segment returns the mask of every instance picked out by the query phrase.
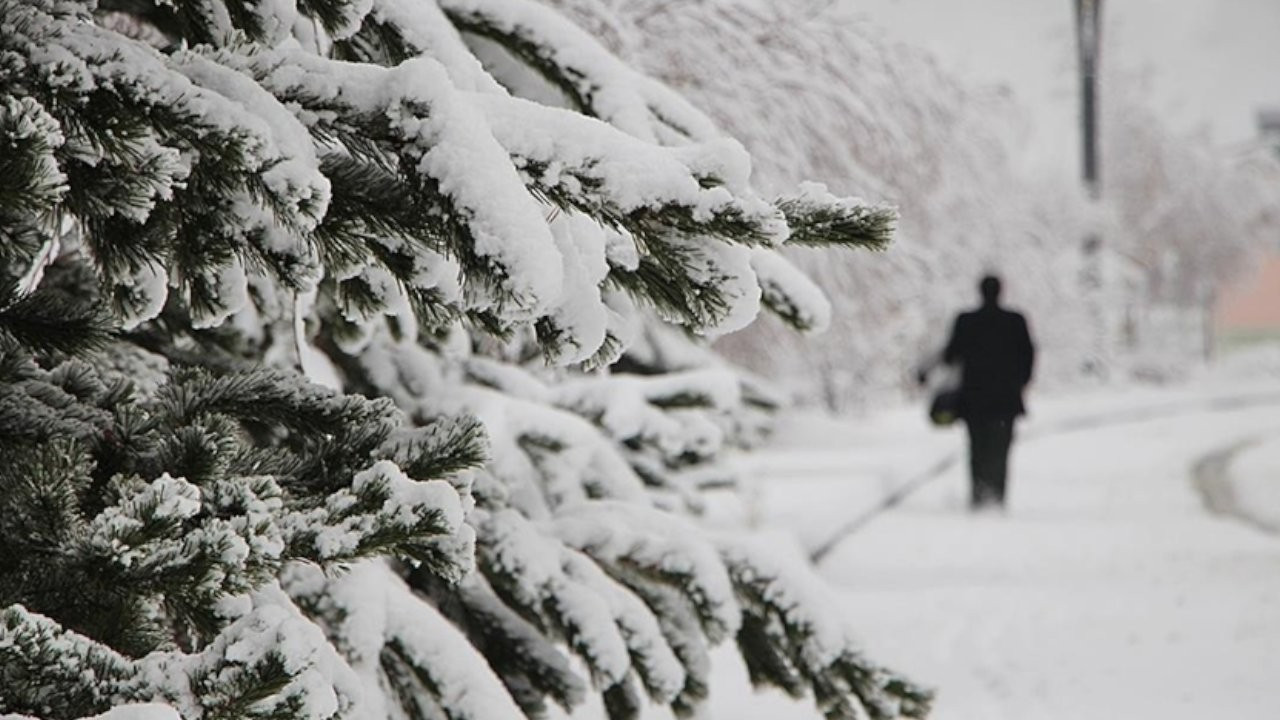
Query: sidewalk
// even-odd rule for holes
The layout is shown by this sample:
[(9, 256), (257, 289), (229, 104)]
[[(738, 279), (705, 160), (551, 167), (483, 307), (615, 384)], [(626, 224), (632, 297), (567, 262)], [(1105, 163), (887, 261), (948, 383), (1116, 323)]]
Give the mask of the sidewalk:
[[(821, 570), (840, 592), (852, 625), (874, 657), (940, 689), (935, 720), (1157, 717), (1168, 720), (1228, 717), (1234, 720), (1272, 720), (1280, 699), (1280, 540), (1236, 520), (1208, 514), (1190, 476), (1191, 465), (1205, 455), (1262, 434), (1280, 435), (1280, 409), (1223, 409), (1212, 397), (1263, 397), (1275, 384), (1242, 389), (1196, 387), (1169, 391), (1110, 392), (1104, 397), (1040, 402), (1014, 457), (1010, 508), (1007, 515), (973, 516), (964, 511), (968, 478), (956, 466), (839, 545)], [(915, 411), (899, 411), (859, 424), (810, 419), (787, 430), (781, 447), (756, 464), (755, 517), (763, 529), (783, 527), (805, 544), (821, 538), (850, 514), (879, 502), (885, 489), (960, 446), (964, 432), (932, 432)], [(767, 696), (717, 701), (717, 710), (743, 718), (816, 718), (812, 710)], [(1033, 430), (1099, 416), (1104, 411), (1143, 419), (1119, 424), (1075, 423), (1079, 429), (1054, 433)], [(1260, 445), (1256, 463), (1276, 459)]]
[[(713, 522), (788, 528), (807, 552), (819, 548), (855, 518), (862, 518), (881, 510), (887, 498), (909, 483), (926, 484), (936, 481), (931, 476), (947, 458), (964, 465), (966, 436), (962, 424), (936, 429), (925, 419), (923, 407), (900, 407), (865, 419), (834, 418), (816, 413), (796, 413), (781, 418), (771, 447), (753, 455), (746, 467), (742, 498), (730, 498), (714, 510)], [(1141, 423), (1186, 413), (1230, 411), (1249, 404), (1274, 402), (1280, 415), (1280, 381), (1241, 382), (1211, 379), (1200, 383), (1169, 388), (1136, 387), (1104, 388), (1079, 395), (1036, 399), (1030, 415), (1019, 422), (1015, 454), (1026, 443), (1055, 433), (1080, 432), (1103, 425)], [(967, 491), (960, 488), (953, 499), (957, 509), (963, 506)]]

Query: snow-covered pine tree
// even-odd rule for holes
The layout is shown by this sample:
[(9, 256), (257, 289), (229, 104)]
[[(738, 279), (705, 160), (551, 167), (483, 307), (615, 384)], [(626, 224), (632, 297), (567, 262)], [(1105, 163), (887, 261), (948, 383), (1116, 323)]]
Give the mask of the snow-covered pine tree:
[(746, 153), (674, 93), (627, 68), (562, 17), (529, 0), (0, 0), (0, 545), (0, 711), (7, 718), (535, 718), (598, 693), (610, 718), (636, 717), (647, 700), (689, 715), (707, 696), (709, 645), (734, 638), (754, 681), (813, 697), (829, 718), (923, 716), (928, 693), (862, 659), (805, 567), (790, 566), (743, 538), (709, 532), (695, 522), (700, 487), (720, 476), (726, 451), (747, 441), (766, 397), (709, 355), (690, 351), (692, 335), (711, 337), (748, 324), (763, 304), (802, 330), (821, 326), (830, 312), (819, 292), (775, 251), (783, 243), (882, 247), (894, 213), (808, 185), (795, 195), (766, 201), (751, 190)]

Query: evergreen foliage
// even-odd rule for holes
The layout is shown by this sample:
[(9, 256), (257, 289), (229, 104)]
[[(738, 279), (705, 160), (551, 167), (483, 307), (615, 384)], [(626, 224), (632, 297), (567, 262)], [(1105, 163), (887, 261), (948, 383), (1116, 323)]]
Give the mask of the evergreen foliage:
[(894, 213), (811, 186), (772, 203), (752, 191), (747, 154), (669, 89), (630, 70), (561, 16), (525, 0), (101, 0), (0, 0), (0, 548), (0, 712), (39, 718), (535, 718), (594, 699), (619, 720), (654, 702), (687, 717), (707, 698), (710, 646), (735, 637), (755, 681), (813, 697), (828, 718), (924, 716), (928, 694), (860, 657), (806, 570), (697, 524), (706, 489), (733, 482), (724, 457), (755, 442), (774, 401), (760, 382), (733, 372), (693, 340), (742, 328), (764, 305), (801, 330), (822, 327), (830, 309), (811, 283), (777, 252), (783, 243), (883, 247)]

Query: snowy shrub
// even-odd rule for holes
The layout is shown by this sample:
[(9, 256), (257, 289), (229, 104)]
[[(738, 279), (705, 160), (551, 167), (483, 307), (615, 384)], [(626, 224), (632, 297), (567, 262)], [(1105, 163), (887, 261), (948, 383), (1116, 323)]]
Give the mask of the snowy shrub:
[(753, 190), (748, 153), (673, 91), (629, 68), (564, 17), (528, 0), (0, 0), (0, 546), (0, 714), (40, 718), (512, 718), (545, 716), (551, 702), (571, 710), (596, 693), (612, 719), (636, 717), (647, 703), (693, 715), (708, 694), (710, 645), (735, 640), (755, 682), (813, 698), (829, 718), (924, 716), (929, 694), (860, 657), (804, 567), (789, 567), (742, 539), (714, 534), (697, 524), (703, 488), (732, 480), (726, 456), (756, 441), (773, 400), (762, 382), (733, 372), (698, 343), (750, 324), (763, 306), (802, 330), (828, 323), (827, 300), (779, 251), (785, 245), (883, 247), (896, 213), (810, 185), (769, 199)]

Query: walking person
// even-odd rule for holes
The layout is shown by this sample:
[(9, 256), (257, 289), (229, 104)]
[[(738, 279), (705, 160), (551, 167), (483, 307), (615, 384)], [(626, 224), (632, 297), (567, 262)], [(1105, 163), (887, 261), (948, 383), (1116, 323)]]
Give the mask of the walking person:
[(978, 284), (983, 304), (977, 309), (959, 314), (942, 356), (943, 363), (960, 368), (959, 415), (967, 423), (971, 480), (971, 508), (979, 509), (989, 506), (1003, 507), (1005, 502), (1009, 451), (1013, 440), (1015, 419), (1026, 412), (1022, 393), (1032, 377), (1035, 352), (1026, 321), (1022, 314), (1000, 307), (1001, 280), (989, 274)]

